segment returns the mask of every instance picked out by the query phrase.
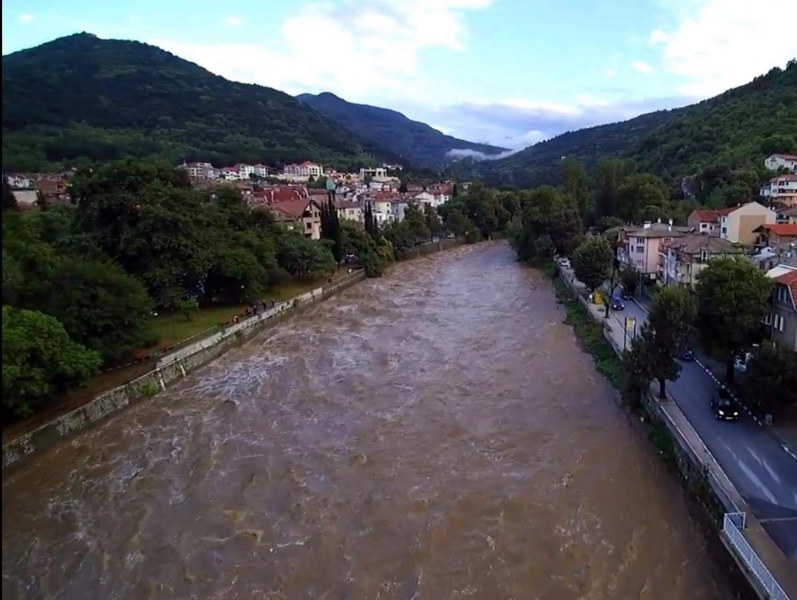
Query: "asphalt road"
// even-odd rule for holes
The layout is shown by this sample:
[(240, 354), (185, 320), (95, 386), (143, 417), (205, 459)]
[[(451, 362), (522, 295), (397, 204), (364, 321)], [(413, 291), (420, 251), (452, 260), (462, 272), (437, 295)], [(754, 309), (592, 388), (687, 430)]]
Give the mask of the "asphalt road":
[[(710, 397), (717, 384), (701, 364), (699, 355), (697, 362), (683, 362), (678, 380), (667, 383), (670, 394), (744, 499), (748, 502), (753, 513), (777, 544), (792, 561), (797, 563), (797, 461), (765, 427), (759, 425), (746, 412), (738, 422), (716, 421), (710, 409)], [(612, 313), (621, 323), (625, 316), (636, 317), (638, 329), (645, 321), (648, 312), (634, 301), (627, 301), (624, 311)]]

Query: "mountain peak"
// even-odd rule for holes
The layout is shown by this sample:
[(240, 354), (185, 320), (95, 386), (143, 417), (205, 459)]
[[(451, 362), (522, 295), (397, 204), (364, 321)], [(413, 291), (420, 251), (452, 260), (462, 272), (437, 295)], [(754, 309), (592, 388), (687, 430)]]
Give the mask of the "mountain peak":
[(451, 150), (469, 150), (489, 155), (495, 155), (506, 150), (494, 146), (467, 141), (448, 136), (424, 123), (410, 119), (401, 113), (394, 110), (363, 104), (351, 103), (330, 92), (315, 94), (300, 94), (297, 99), (364, 139), (384, 147), (393, 153), (414, 165), (440, 170), (452, 161)]

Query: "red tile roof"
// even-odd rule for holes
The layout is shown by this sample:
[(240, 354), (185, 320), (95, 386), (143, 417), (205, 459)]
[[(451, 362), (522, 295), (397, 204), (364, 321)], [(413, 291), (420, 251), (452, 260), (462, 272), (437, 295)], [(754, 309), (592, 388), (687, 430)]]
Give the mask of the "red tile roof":
[(694, 215), (698, 218), (700, 222), (710, 222), (715, 223), (719, 221), (719, 214), (717, 211), (708, 209), (695, 209), (690, 216)]
[(763, 228), (775, 233), (779, 236), (797, 236), (797, 223), (793, 224), (781, 223), (779, 224), (767, 224), (760, 226)]
[(789, 160), (797, 160), (797, 155), (777, 153), (773, 155), (780, 158), (783, 158)]
[(778, 277), (774, 278), (774, 282), (784, 285), (790, 290), (792, 304), (795, 309), (797, 309), (797, 269), (784, 274)]
[(779, 181), (786, 181), (793, 182), (797, 181), (797, 174), (784, 174), (777, 176), (770, 179), (770, 183), (775, 183)]
[(309, 204), (314, 202), (310, 199), (307, 198), (303, 199), (297, 199), (287, 200), (270, 205), (271, 209), (283, 216), (292, 219), (298, 219), (302, 217)]
[(301, 186), (285, 186), (281, 187), (274, 187), (259, 190), (252, 192), (257, 201), (261, 203), (272, 204), (293, 200), (303, 200), (306, 202), (309, 197), (307, 189)]

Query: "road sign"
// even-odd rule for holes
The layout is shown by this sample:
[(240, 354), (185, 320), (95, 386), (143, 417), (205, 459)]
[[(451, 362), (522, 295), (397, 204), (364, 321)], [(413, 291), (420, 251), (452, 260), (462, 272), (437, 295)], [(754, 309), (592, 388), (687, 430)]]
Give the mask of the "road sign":
[(628, 331), (634, 331), (636, 326), (636, 318), (634, 317), (625, 317), (625, 330)]

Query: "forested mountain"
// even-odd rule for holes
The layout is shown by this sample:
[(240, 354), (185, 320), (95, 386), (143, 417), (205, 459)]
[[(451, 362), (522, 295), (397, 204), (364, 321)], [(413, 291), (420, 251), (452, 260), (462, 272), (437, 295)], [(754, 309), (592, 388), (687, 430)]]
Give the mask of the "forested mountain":
[(562, 176), (561, 161), (563, 156), (577, 158), (589, 168), (593, 167), (602, 159), (613, 157), (630, 159), (641, 170), (657, 174), (670, 184), (678, 185), (683, 177), (694, 176), (698, 189), (703, 181), (732, 181), (738, 172), (759, 166), (765, 156), (774, 152), (792, 152), (797, 150), (797, 62), (791, 61), (785, 69), (776, 68), (749, 83), (697, 104), (674, 110), (653, 112), (630, 120), (566, 133), (528, 148), (505, 159), (477, 163), (470, 161), (454, 166), (464, 175), (484, 177), (489, 183), (524, 187), (546, 183), (560, 184)]
[(351, 103), (329, 92), (316, 95), (310, 94), (298, 95), (297, 99), (313, 108), (333, 121), (351, 131), (359, 137), (387, 150), (398, 156), (399, 160), (416, 166), (434, 169), (441, 169), (453, 160), (446, 155), (449, 151), (457, 149), (471, 150), (493, 155), (503, 152), (503, 148), (461, 140), (444, 134), (424, 123), (412, 120), (397, 111), (367, 105)]
[(267, 87), (232, 82), (156, 47), (134, 41), (102, 40), (91, 34), (81, 33), (3, 56), (2, 88), (3, 170), (31, 170), (68, 164), (82, 157), (94, 160), (107, 160), (130, 156), (158, 156), (170, 160), (204, 160), (227, 165), (238, 161), (276, 163), (308, 159), (340, 166), (368, 162), (368, 148), (352, 134), (287, 94)]

